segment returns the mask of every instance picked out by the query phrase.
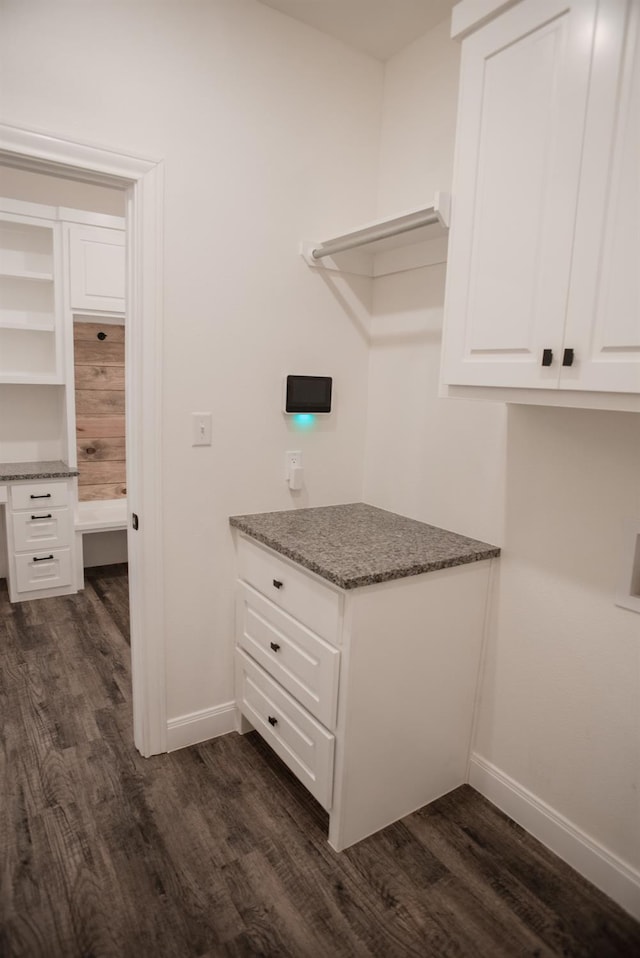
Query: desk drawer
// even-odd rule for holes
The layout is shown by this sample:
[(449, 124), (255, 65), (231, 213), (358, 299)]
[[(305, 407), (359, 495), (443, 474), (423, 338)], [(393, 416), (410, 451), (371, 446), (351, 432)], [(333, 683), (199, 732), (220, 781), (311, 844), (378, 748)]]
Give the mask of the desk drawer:
[(69, 486), (67, 482), (62, 481), (42, 481), (33, 483), (17, 484), (11, 485), (11, 507), (16, 510), (25, 509), (35, 509), (47, 511), (52, 507), (65, 506), (69, 501)]
[(313, 633), (244, 582), (239, 582), (237, 588), (236, 620), (238, 645), (251, 656), (275, 679), (321, 722), (329, 728), (335, 728), (338, 690), (340, 651)]
[(58, 548), (70, 546), (71, 542), (71, 514), (69, 509), (54, 509), (50, 511), (45, 508), (12, 514), (13, 536), (14, 551), (35, 550), (44, 550), (50, 548)]
[(241, 650), (236, 649), (236, 701), (239, 709), (285, 763), (327, 811), (331, 806), (333, 780), (334, 736), (328, 732)]
[(238, 545), (238, 556), (239, 576), (279, 607), (293, 616), (310, 629), (329, 641), (338, 644), (340, 637), (340, 620), (342, 604), (342, 597), (340, 593), (290, 564), (278, 558), (276, 554), (239, 536)]
[(18, 593), (40, 590), (53, 589), (70, 585), (72, 580), (71, 567), (71, 557), (69, 549), (60, 549), (47, 551), (45, 550), (15, 555), (16, 581), (16, 589)]

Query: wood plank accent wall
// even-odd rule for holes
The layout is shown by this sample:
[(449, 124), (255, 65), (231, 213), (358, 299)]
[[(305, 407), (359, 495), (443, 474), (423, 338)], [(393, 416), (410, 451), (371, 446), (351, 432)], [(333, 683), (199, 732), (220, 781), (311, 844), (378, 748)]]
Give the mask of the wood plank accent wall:
[[(75, 389), (79, 500), (88, 500), (121, 498), (126, 496), (125, 427), (124, 325), (101, 324), (97, 322), (74, 322)], [(105, 338), (99, 338), (98, 333), (106, 334)]]

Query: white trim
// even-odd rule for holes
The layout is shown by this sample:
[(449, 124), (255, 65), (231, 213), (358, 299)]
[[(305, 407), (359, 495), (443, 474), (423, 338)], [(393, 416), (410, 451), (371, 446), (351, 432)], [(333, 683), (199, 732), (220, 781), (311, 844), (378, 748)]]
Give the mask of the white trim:
[(546, 803), (491, 763), (474, 753), (470, 761), (469, 784), (592, 883), (611, 898), (636, 919), (640, 919), (640, 871), (607, 849)]
[(201, 710), (171, 719), (167, 723), (167, 744), (168, 752), (200, 743), (237, 730), (239, 723), (238, 711), (234, 701), (218, 706)]
[(462, 40), (466, 35), (479, 29), (487, 23), (513, 6), (519, 0), (463, 0), (453, 7), (451, 23), (451, 38), (457, 40)]
[(156, 161), (66, 140), (43, 133), (0, 124), (0, 160), (8, 165), (127, 190), (127, 299), (128, 329), (126, 361), (127, 393), (127, 460), (128, 508), (139, 516), (140, 531), (128, 533), (131, 610), (131, 629), (134, 743), (144, 757), (166, 751), (167, 738), (163, 574), (163, 526), (161, 508), (161, 403), (163, 166)]
[[(7, 212), (20, 216), (30, 216), (40, 219), (47, 217), (54, 222), (61, 221), (69, 223), (98, 226), (105, 228), (124, 230), (126, 225), (124, 217), (66, 207), (34, 203), (3, 196), (2, 201), (3, 213)], [(4, 160), (5, 155), (0, 147), (0, 160)], [(15, 167), (19, 164), (15, 161), (11, 164)]]

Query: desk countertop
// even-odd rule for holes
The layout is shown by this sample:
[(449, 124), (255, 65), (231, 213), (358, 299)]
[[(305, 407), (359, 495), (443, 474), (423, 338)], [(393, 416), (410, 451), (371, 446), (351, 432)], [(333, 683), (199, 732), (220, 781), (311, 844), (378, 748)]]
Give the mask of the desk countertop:
[(78, 470), (71, 468), (65, 463), (61, 461), (37, 461), (35, 462), (22, 462), (0, 463), (0, 482), (67, 478), (73, 477), (79, 474)]

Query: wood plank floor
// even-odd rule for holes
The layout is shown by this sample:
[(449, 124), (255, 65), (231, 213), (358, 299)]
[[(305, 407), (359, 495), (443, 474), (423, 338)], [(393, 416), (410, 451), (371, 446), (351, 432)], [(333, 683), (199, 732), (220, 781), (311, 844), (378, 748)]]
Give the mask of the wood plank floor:
[(504, 956), (640, 956), (640, 926), (467, 786), (339, 855), (326, 842), (327, 816), (256, 736), (229, 735), (196, 747), (145, 760), (132, 747), (125, 566), (90, 571), (83, 594), (12, 605), (0, 579), (1, 819), (0, 956), (31, 958), (182, 958), (224, 956), (435, 958), (442, 956), (497, 958)]

